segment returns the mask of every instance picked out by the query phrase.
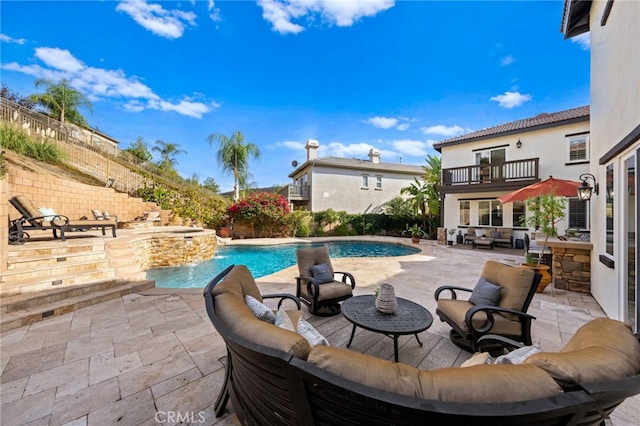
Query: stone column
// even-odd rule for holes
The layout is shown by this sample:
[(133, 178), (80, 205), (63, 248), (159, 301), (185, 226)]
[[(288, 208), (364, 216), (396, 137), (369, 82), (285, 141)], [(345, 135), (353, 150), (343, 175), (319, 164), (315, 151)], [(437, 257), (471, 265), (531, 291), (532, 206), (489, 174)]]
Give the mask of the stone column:
[(558, 247), (552, 247), (553, 259), (553, 278), (555, 288), (586, 293), (590, 293), (590, 289), (591, 285), (590, 280), (591, 275), (590, 266), (590, 260), (591, 250), (587, 249)]
[(438, 227), (437, 230), (437, 244), (440, 245), (446, 245), (447, 243), (447, 229), (442, 227)]

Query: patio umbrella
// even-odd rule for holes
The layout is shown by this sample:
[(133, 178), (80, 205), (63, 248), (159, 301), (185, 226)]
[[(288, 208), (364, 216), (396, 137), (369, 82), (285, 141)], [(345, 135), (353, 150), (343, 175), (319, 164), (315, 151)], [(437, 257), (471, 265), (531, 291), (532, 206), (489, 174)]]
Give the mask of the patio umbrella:
[(547, 179), (527, 186), (497, 198), (500, 202), (505, 203), (516, 201), (524, 201), (530, 198), (534, 198), (543, 195), (553, 195), (558, 196), (573, 197), (577, 196), (577, 188), (581, 187), (581, 182), (554, 178), (551, 176)]

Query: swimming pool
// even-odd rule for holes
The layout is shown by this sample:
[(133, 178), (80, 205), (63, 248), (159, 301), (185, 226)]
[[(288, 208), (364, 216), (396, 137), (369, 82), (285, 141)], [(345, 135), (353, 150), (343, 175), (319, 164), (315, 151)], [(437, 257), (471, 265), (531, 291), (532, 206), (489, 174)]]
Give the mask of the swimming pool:
[(242, 264), (247, 266), (255, 278), (268, 275), (296, 264), (295, 249), (305, 247), (317, 247), (327, 244), (331, 258), (350, 257), (378, 257), (401, 256), (418, 253), (420, 249), (399, 244), (375, 242), (347, 241), (332, 241), (334, 242), (288, 244), (261, 246), (222, 246), (218, 248), (215, 257), (209, 261), (177, 267), (157, 268), (151, 269), (146, 272), (147, 279), (155, 280), (156, 287), (171, 288), (194, 288), (203, 287), (216, 275), (232, 264)]

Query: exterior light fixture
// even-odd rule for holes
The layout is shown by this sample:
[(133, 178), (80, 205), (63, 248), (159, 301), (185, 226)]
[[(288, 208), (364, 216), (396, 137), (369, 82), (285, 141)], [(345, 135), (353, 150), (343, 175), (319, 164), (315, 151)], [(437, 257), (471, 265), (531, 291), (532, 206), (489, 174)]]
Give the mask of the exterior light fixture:
[(521, 148), (522, 144), (522, 143), (519, 138), (516, 143), (516, 147), (519, 149)]
[[(579, 178), (582, 182), (582, 184), (577, 190), (577, 195), (580, 200), (590, 200), (592, 193), (599, 194), (599, 186), (596, 180), (594, 175), (589, 173), (582, 173)], [(593, 187), (589, 186), (587, 182), (590, 178), (593, 182)]]

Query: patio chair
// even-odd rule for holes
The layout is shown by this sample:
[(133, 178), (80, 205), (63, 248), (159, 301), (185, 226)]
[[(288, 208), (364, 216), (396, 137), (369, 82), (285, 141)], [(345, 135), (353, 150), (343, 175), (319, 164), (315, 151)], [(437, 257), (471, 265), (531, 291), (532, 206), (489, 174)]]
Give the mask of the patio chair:
[(116, 237), (116, 231), (117, 225), (115, 221), (109, 220), (83, 220), (71, 221), (67, 216), (56, 214), (53, 210), (49, 209), (43, 213), (28, 198), (19, 195), (11, 198), (9, 202), (19, 213), (22, 216), (18, 219), (11, 221), (10, 235), (14, 242), (24, 242), (30, 239), (29, 234), (24, 231), (33, 230), (52, 230), (54, 238), (58, 239), (58, 231), (60, 234), (60, 240), (65, 241), (65, 232), (76, 231), (85, 231), (91, 229), (102, 229), (102, 235), (106, 235), (106, 229), (111, 228), (113, 237)]
[[(354, 276), (347, 272), (334, 271), (328, 252), (328, 246), (323, 246), (316, 248), (304, 248), (296, 250), (297, 263), (300, 275), (296, 279), (296, 296), (308, 306), (310, 314), (321, 316), (332, 316), (340, 313), (340, 302), (352, 296), (356, 284)], [(335, 275), (339, 275), (340, 280), (335, 280)]]
[(543, 247), (539, 246), (536, 243), (532, 244), (528, 234), (525, 232), (524, 237), (525, 254), (531, 254), (533, 260), (537, 262), (540, 257), (542, 257), (541, 263), (549, 266), (549, 272), (552, 273), (552, 253), (550, 248), (546, 247), (543, 253)]
[[(541, 276), (530, 269), (514, 267), (494, 261), (485, 261), (480, 278), (474, 289), (454, 286), (440, 286), (435, 293), (437, 304), (436, 313), (441, 320), (451, 326), (450, 337), (453, 343), (465, 350), (473, 352), (478, 351), (478, 339), (487, 334), (500, 335), (528, 345), (532, 345), (531, 334), (531, 322), (535, 317), (526, 313), (538, 286)], [(471, 294), (467, 300), (458, 299), (458, 292)], [(451, 298), (441, 298), (444, 291), (450, 292)]]

